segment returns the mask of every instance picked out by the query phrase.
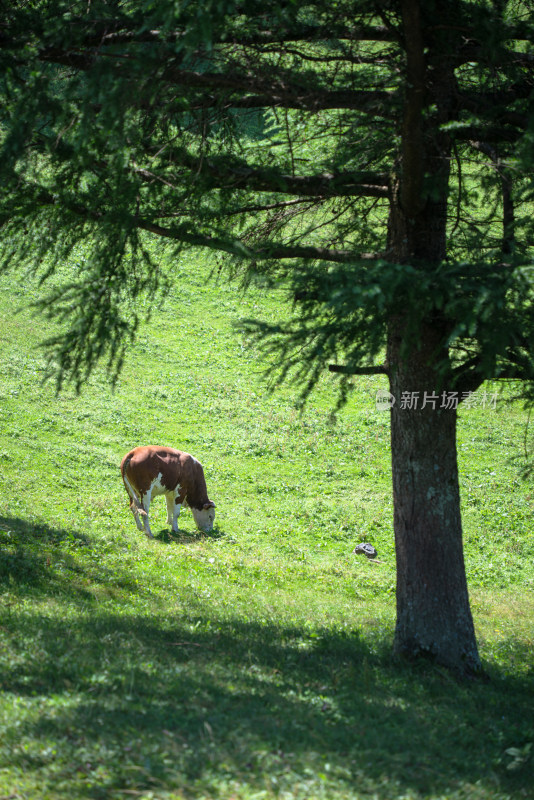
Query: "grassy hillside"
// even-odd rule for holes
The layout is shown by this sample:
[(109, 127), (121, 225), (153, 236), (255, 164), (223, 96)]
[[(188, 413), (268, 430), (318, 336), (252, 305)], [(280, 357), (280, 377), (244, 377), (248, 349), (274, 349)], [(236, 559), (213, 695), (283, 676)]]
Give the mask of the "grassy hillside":
[[(523, 479), (525, 440), (531, 446), (526, 413), (499, 394), (495, 407), (479, 392), (476, 405), (461, 412), (459, 446), (467, 569), (481, 654), (492, 680), (489, 684), (457, 686), (445, 672), (428, 664), (410, 668), (391, 659), (395, 581), (390, 484), (388, 414), (376, 409), (375, 392), (385, 384), (381, 378), (361, 378), (347, 408), (332, 421), (336, 379), (326, 379), (301, 416), (295, 392), (286, 386), (268, 396), (260, 362), (233, 327), (241, 317), (259, 315), (272, 319), (286, 313), (279, 298), (208, 280), (210, 264), (186, 259), (172, 264), (174, 287), (143, 329), (113, 393), (102, 374), (95, 374), (80, 397), (41, 384), (45, 366), (39, 346), (47, 325), (26, 307), (38, 291), (32, 282), (3, 278), (0, 284), (0, 405), (0, 797), (21, 798), (299, 798), (533, 798), (534, 684), (532, 661), (534, 601), (533, 486)], [(197, 533), (189, 510), (182, 511), (179, 536), (169, 537), (163, 499), (155, 500), (151, 517), (156, 539), (150, 542), (135, 529), (117, 467), (123, 453), (142, 443), (165, 443), (194, 453), (204, 464), (210, 497), (217, 503), (216, 529), (209, 536)], [(359, 541), (371, 541), (379, 551), (380, 565), (351, 554)]]

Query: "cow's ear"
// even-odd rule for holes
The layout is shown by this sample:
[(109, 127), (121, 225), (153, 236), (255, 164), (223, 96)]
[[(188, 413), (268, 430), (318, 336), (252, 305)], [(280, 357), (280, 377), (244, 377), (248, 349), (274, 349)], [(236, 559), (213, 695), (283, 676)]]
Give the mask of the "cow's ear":
[(212, 501), (207, 501), (209, 502), (205, 503), (203, 507), (205, 510), (212, 507), (215, 508), (215, 503)]

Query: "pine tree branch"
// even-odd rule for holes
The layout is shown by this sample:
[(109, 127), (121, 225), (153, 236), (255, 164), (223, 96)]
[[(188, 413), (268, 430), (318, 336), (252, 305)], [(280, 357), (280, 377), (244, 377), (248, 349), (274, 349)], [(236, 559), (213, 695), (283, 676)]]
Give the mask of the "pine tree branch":
[(385, 365), (379, 365), (367, 367), (350, 367), (347, 365), (329, 364), (328, 368), (330, 372), (351, 375), (388, 375), (388, 371)]
[[(379, 90), (326, 90), (324, 86), (309, 84), (296, 85), (288, 81), (289, 77), (285, 71), (278, 72), (270, 69), (267, 78), (263, 79), (256, 74), (234, 72), (226, 73), (201, 72), (171, 67), (164, 71), (162, 79), (175, 85), (204, 89), (252, 93), (236, 98), (222, 98), (223, 105), (234, 107), (268, 107), (273, 106), (315, 111), (329, 109), (351, 109), (386, 117), (391, 117), (391, 106), (395, 93), (391, 91)], [(211, 101), (216, 104), (216, 97)]]
[[(476, 391), (488, 377), (482, 372), (483, 364), (482, 356), (478, 355), (452, 370), (452, 379), (451, 384), (456, 387), (460, 394), (465, 394)], [(534, 377), (531, 359), (527, 355), (508, 350), (506, 356), (508, 363), (497, 368), (492, 376), (493, 380), (509, 380), (532, 381)], [(531, 352), (526, 342), (526, 353)]]
[[(316, 175), (305, 176), (291, 175), (272, 168), (251, 166), (245, 161), (234, 158), (230, 163), (227, 157), (215, 157), (205, 158), (192, 154), (184, 148), (173, 150), (173, 163), (190, 169), (197, 180), (202, 179), (209, 188), (241, 189), (248, 191), (257, 191), (296, 195), (300, 197), (322, 197), (361, 196), (385, 198), (389, 197), (389, 177), (386, 173), (366, 172), (345, 172), (333, 173), (327, 172)], [(155, 176), (152, 171), (136, 168), (135, 173), (145, 180), (153, 180)]]
[[(510, 127), (504, 127), (500, 125), (490, 124), (486, 125), (482, 124), (475, 126), (471, 125), (455, 129), (450, 131), (451, 137), (458, 141), (469, 141), (476, 140), (483, 142), (514, 143), (525, 134), (525, 127), (512, 125), (510, 121)], [(507, 120), (499, 118), (499, 122), (507, 122)]]
[[(252, 166), (243, 159), (212, 156), (208, 158), (195, 154), (182, 147), (172, 149), (171, 168), (184, 167), (191, 171), (191, 180), (202, 180), (206, 189), (235, 189), (250, 192), (256, 191), (295, 195), (295, 200), (286, 201), (285, 205), (313, 200), (340, 197), (368, 197), (387, 198), (389, 194), (389, 174), (369, 171), (339, 172), (326, 172), (314, 175), (301, 176), (284, 173), (274, 168)], [(183, 189), (184, 175), (175, 178), (173, 174), (138, 166), (133, 162), (126, 168), (146, 183), (159, 182), (176, 191)], [(41, 133), (37, 139), (37, 150), (45, 151), (47, 145), (67, 158), (71, 152), (70, 146), (61, 140), (49, 140)], [(104, 174), (108, 168), (107, 160), (101, 159), (91, 167), (100, 174)], [(268, 210), (281, 204), (259, 204), (255, 210)]]
[[(215, 94), (190, 99), (190, 108), (199, 109), (221, 106), (225, 108), (252, 108), (275, 107), (315, 111), (331, 109), (348, 109), (389, 119), (392, 117), (392, 102), (395, 96), (394, 91), (378, 90), (328, 90), (318, 83), (298, 86), (291, 84), (285, 71), (277, 71), (270, 67), (268, 79), (260, 78), (257, 73), (219, 72), (203, 72), (171, 66), (165, 69), (159, 78), (162, 83), (202, 91), (235, 93), (239, 96)], [(82, 51), (48, 48), (40, 51), (39, 58), (43, 62), (56, 64), (83, 71), (91, 71), (106, 56), (99, 51)], [(123, 77), (129, 68), (128, 59), (110, 52), (108, 69)], [(142, 98), (132, 98), (132, 105), (142, 107)]]
[(525, 81), (521, 91), (518, 87), (513, 91), (507, 91), (491, 93), (484, 92), (476, 93), (460, 93), (458, 99), (459, 107), (477, 115), (491, 113), (492, 119), (496, 114), (496, 109), (500, 108), (497, 115), (500, 124), (507, 124), (519, 128), (523, 131), (528, 127), (528, 115), (513, 111), (507, 110), (508, 106), (518, 99), (523, 99), (531, 94), (534, 88), (532, 81)]
[(479, 369), (482, 364), (482, 358), (477, 355), (452, 370), (451, 375), (451, 385), (455, 387), (461, 396), (470, 392), (476, 391), (484, 381), (485, 377)]
[[(242, 96), (204, 96), (200, 99), (191, 101), (191, 109), (196, 110), (219, 107), (230, 108), (269, 108), (274, 107), (289, 109), (297, 109), (305, 111), (318, 111), (331, 109), (352, 110), (390, 120), (394, 117), (392, 110), (394, 97), (392, 92), (364, 90), (326, 91), (319, 89), (299, 92), (283, 91), (260, 94), (246, 94)], [(214, 85), (210, 88), (217, 90), (218, 86)]]
[(366, 41), (387, 42), (396, 42), (396, 37), (393, 31), (384, 25), (376, 25), (364, 24), (351, 26), (337, 25), (333, 20), (330, 24), (321, 26), (305, 25), (297, 23), (285, 28), (260, 30), (230, 37), (229, 41), (234, 44), (249, 45), (279, 44), (298, 41), (310, 43), (337, 40), (352, 42)]
[[(335, 263), (348, 263), (353, 264), (363, 261), (374, 261), (382, 256), (378, 253), (356, 252), (352, 250), (341, 250), (305, 245), (287, 245), (277, 242), (265, 241), (260, 245), (252, 247), (235, 238), (226, 238), (219, 236), (193, 232), (189, 226), (166, 227), (133, 214), (125, 217), (125, 224), (154, 234), (190, 245), (204, 247), (256, 262), (263, 261), (293, 259), (325, 261)], [(106, 216), (104, 211), (97, 212), (84, 206), (77, 201), (60, 200), (46, 189), (36, 184), (30, 185), (28, 182), (27, 187), (34, 201), (42, 205), (59, 205), (72, 214), (88, 219), (97, 224), (105, 224)], [(7, 216), (0, 220), (2, 224), (9, 220)]]
[[(248, 46), (258, 46), (291, 42), (316, 43), (331, 41), (346, 41), (350, 43), (365, 41), (388, 42), (395, 42), (397, 37), (390, 27), (383, 25), (360, 24), (356, 25), (337, 24), (333, 20), (327, 25), (307, 25), (296, 22), (286, 26), (269, 27), (255, 30), (229, 31), (225, 28), (222, 35), (213, 30), (213, 44)], [(186, 35), (185, 28), (167, 31), (158, 29), (144, 30), (144, 19), (126, 18), (90, 21), (83, 17), (69, 19), (69, 31), (77, 47), (92, 47), (105, 45), (154, 43), (159, 44), (174, 44), (184, 39)], [(12, 49), (24, 49), (27, 45), (29, 39), (11, 37), (7, 28), (0, 32), (0, 47)]]
[(251, 247), (238, 240), (230, 240), (204, 234), (193, 233), (189, 228), (179, 226), (174, 228), (161, 226), (149, 221), (141, 219), (135, 219), (136, 227), (166, 238), (177, 240), (182, 242), (228, 253), (235, 256), (244, 257), (251, 261), (261, 261), (295, 259), (326, 261), (336, 263), (349, 263), (354, 264), (360, 261), (370, 261), (380, 259), (380, 253), (359, 253), (349, 250), (338, 250), (313, 246), (297, 245), (288, 245), (272, 242), (264, 242), (261, 246)]

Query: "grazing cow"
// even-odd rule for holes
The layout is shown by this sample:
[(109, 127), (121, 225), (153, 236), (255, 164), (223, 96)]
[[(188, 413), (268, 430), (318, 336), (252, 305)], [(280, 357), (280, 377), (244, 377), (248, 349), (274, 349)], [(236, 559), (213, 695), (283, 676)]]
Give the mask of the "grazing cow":
[(126, 490), (130, 498), (130, 507), (138, 529), (145, 532), (147, 538), (154, 538), (150, 529), (148, 514), (152, 497), (164, 494), (166, 498), (168, 515), (167, 520), (173, 531), (178, 532), (177, 522), (182, 504), (190, 507), (198, 529), (208, 532), (212, 530), (215, 514), (215, 504), (208, 497), (203, 469), (199, 461), (189, 454), (172, 448), (152, 446), (142, 446), (132, 450), (123, 457), (121, 464), (121, 472)]

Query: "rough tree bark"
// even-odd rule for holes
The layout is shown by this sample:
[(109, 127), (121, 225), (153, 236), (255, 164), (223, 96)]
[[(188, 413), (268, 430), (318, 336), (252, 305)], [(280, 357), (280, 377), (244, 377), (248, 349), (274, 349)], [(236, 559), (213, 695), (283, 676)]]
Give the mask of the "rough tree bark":
[[(391, 324), (388, 356), (390, 373), (391, 393), (397, 400), (391, 411), (391, 440), (394, 505), (394, 524), (397, 564), (397, 617), (394, 649), (400, 654), (411, 657), (424, 654), (464, 675), (478, 674), (481, 669), (470, 608), (464, 567), (456, 443), (456, 410), (445, 389), (439, 390), (438, 376), (431, 365), (443, 333), (436, 322), (425, 327), (420, 348), (407, 359), (402, 356), (402, 328)], [(400, 407), (403, 391), (417, 399), (417, 407)]]

